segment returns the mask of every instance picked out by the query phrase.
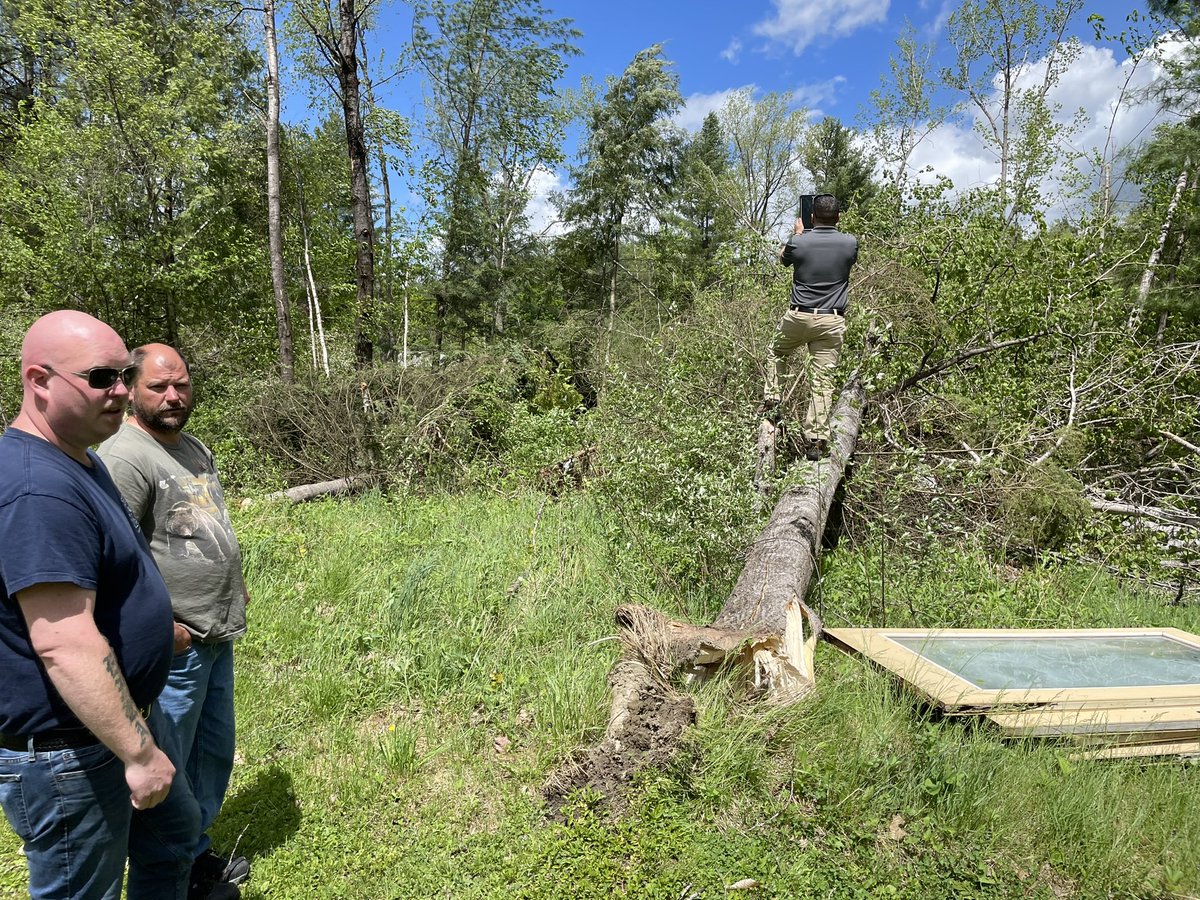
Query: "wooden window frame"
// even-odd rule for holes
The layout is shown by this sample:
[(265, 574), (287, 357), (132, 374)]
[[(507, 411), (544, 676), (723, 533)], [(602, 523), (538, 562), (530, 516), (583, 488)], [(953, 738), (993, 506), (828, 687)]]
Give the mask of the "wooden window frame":
[(919, 694), (951, 711), (963, 712), (1051, 704), (1085, 704), (1090, 707), (1105, 704), (1143, 708), (1164, 705), (1185, 706), (1197, 704), (1196, 714), (1200, 714), (1200, 683), (1175, 685), (1034, 689), (983, 689), (892, 639), (892, 637), (1035, 638), (1162, 637), (1180, 642), (1200, 652), (1200, 637), (1175, 628), (1066, 629), (928, 629), (836, 628), (824, 632), (836, 646), (862, 655), (896, 675)]

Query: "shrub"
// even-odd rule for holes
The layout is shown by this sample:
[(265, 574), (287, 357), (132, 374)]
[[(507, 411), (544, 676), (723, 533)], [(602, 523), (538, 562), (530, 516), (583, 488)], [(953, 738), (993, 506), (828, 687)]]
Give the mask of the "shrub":
[(1078, 533), (1090, 515), (1090, 509), (1082, 493), (1082, 486), (1076, 479), (1052, 462), (1028, 468), (1012, 481), (1003, 497), (1001, 509), (1005, 526), (1015, 550), (1031, 553), (1060, 550)]

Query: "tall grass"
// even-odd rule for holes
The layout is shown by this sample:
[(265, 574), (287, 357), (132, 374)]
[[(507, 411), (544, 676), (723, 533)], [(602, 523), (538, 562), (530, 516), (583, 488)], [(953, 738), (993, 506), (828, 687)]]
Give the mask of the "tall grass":
[[(635, 898), (726, 897), (728, 884), (754, 878), (758, 897), (1159, 897), (1200, 893), (1200, 820), (1196, 768), (1178, 763), (1088, 763), (1040, 742), (1004, 744), (979, 721), (936, 718), (879, 671), (823, 645), (817, 653), (818, 693), (793, 708), (770, 708), (749, 700), (735, 681), (718, 680), (697, 692), (699, 719), (669, 770), (646, 775), (634, 786), (632, 808), (618, 819), (584, 793), (559, 823), (545, 818), (539, 791), (550, 770), (604, 728), (608, 699), (605, 675), (616, 654), (612, 608), (632, 597), (671, 612), (712, 608), (713, 597), (655, 592), (653, 573), (623, 564), (587, 495), (554, 500), (523, 494), (364, 499), (289, 507), (260, 506), (236, 513), (252, 596), (250, 632), (237, 648), (238, 762), (229, 798), (215, 828), (216, 846), (253, 859), (245, 898)], [(1166, 607), (1159, 598), (1131, 595), (1085, 568), (1007, 572), (967, 545), (911, 560), (892, 558), (881, 574), (876, 552), (845, 547), (826, 557), (818, 597), (830, 624), (1169, 624), (1197, 631), (1197, 609)], [(25, 871), (10, 831), (0, 833), (0, 898), (22, 897)]]

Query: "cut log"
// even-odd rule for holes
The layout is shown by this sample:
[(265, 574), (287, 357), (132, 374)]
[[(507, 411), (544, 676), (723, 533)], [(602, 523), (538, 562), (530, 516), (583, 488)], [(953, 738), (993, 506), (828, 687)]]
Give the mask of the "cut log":
[(345, 478), (292, 487), (285, 490), (268, 494), (264, 499), (271, 501), (284, 500), (296, 504), (328, 496), (348, 494), (366, 489), (378, 483), (378, 479), (368, 475), (358, 475)]

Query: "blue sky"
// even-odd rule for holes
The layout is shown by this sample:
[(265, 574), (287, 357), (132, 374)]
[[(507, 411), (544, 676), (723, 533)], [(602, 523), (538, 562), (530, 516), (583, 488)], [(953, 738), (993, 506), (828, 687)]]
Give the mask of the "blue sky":
[[(572, 18), (581, 33), (582, 56), (573, 61), (568, 79), (575, 81), (584, 73), (602, 81), (607, 74), (618, 74), (639, 50), (662, 41), (666, 57), (675, 62), (682, 94), (702, 106), (705, 97), (752, 85), (763, 91), (791, 92), (797, 104), (852, 124), (887, 68), (898, 35), (907, 22), (926, 40), (944, 41), (946, 20), (957, 4), (943, 0), (746, 0), (735, 2), (659, 0), (560, 0), (547, 4), (558, 15)], [(1097, 12), (1118, 29), (1135, 4), (1127, 0), (1090, 0), (1077, 18), (1076, 34), (1094, 43), (1087, 16)]]
[[(601, 85), (607, 76), (619, 74), (638, 51), (658, 42), (674, 65), (686, 105), (675, 120), (687, 129), (696, 128), (707, 112), (719, 109), (730, 91), (749, 88), (758, 96), (769, 91), (785, 93), (814, 116), (833, 115), (849, 125), (860, 124), (872, 90), (878, 88), (901, 30), (910, 23), (922, 39), (945, 47), (945, 23), (959, 0), (691, 0), (542, 0), (554, 16), (570, 18), (581, 32), (579, 56), (571, 60), (564, 83), (574, 87), (585, 74)], [(1115, 32), (1121, 30), (1130, 11), (1139, 5), (1130, 0), (1086, 0), (1071, 29), (1084, 43), (1080, 54), (1053, 93), (1065, 119), (1082, 109), (1085, 125), (1073, 135), (1068, 151), (1085, 152), (1132, 145), (1147, 137), (1160, 117), (1150, 102), (1136, 95), (1161, 70), (1146, 60), (1133, 67), (1116, 42), (1098, 43), (1087, 20), (1092, 13), (1102, 15)], [(939, 127), (919, 149), (912, 162), (913, 171), (926, 167), (950, 178), (959, 189), (984, 184), (996, 176), (993, 157), (974, 134), (969, 117)], [(392, 61), (409, 36), (412, 8), (402, 3), (379, 0), (379, 29), (370, 36), (373, 57), (380, 49)], [(411, 73), (386, 87), (385, 103), (416, 122), (421, 118), (421, 90)], [(533, 216), (541, 226), (552, 215), (544, 195), (566, 185), (566, 168), (540, 176)], [(573, 154), (576, 128), (567, 149)], [(292, 114), (303, 112), (289, 102)], [(1135, 199), (1125, 190), (1125, 202)]]

